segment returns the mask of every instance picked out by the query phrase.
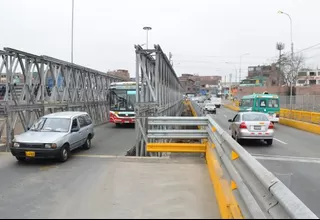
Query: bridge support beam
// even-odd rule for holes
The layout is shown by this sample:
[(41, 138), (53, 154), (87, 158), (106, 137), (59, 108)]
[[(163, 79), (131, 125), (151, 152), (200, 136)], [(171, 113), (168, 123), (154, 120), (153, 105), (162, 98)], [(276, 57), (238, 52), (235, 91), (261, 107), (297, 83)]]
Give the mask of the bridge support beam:
[[(136, 146), (136, 156), (160, 156), (163, 154), (159, 153), (151, 154), (147, 152), (146, 148), (147, 142), (159, 142), (159, 140), (147, 139), (147, 132), (149, 127), (147, 118), (151, 116), (180, 116), (183, 110), (183, 98), (182, 87), (176, 74), (169, 60), (159, 45), (155, 45), (153, 49), (143, 49), (140, 45), (135, 45), (136, 53), (136, 83), (141, 85), (139, 89), (137, 86), (136, 97)], [(163, 128), (163, 125), (152, 125), (151, 128)]]

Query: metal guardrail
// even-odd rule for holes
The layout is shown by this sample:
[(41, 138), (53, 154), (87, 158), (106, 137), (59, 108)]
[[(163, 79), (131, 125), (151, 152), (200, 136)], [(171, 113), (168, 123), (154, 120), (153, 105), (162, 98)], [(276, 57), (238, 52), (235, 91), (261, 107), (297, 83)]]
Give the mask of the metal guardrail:
[[(236, 183), (237, 187), (235, 194), (244, 216), (251, 218), (270, 218), (318, 219), (318, 217), (295, 195), (275, 176), (253, 157), (226, 132), (216, 123), (212, 117), (208, 116), (208, 125), (206, 129), (208, 133), (209, 141), (215, 145), (214, 149), (219, 157), (221, 164), (225, 169), (230, 179)], [(191, 104), (194, 110), (200, 117), (202, 114), (202, 110), (199, 105), (191, 101)]]
[[(298, 198), (275, 176), (253, 157), (216, 123), (212, 117), (208, 116), (202, 116), (203, 109), (197, 104), (191, 101), (192, 111), (202, 117), (148, 117), (148, 123), (150, 126), (147, 137), (149, 141), (154, 143), (148, 143), (147, 150), (153, 152), (159, 151), (164, 152), (175, 151), (198, 152), (204, 152), (202, 144), (206, 144), (206, 157), (208, 166), (212, 181), (213, 181), (222, 218), (241, 218), (266, 219), (271, 218), (318, 219), (318, 217)], [(169, 143), (165, 141), (176, 138), (201, 140), (202, 143), (194, 144), (187, 144)], [(189, 125), (198, 126), (199, 129), (193, 130), (183, 129), (185, 125)], [(161, 125), (161, 130), (156, 129), (153, 125)], [(164, 139), (164, 143), (159, 143), (160, 139)], [(165, 129), (167, 125), (170, 129)], [(218, 189), (215, 188), (219, 185)]]

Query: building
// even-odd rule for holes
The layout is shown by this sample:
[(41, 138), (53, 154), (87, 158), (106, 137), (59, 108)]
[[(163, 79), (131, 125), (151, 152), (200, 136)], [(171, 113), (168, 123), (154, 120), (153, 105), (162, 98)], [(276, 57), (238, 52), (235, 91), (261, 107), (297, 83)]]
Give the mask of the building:
[(191, 75), (189, 74), (182, 74), (181, 78), (180, 76), (179, 79), (179, 80), (181, 84), (184, 89), (184, 93), (187, 94), (189, 93), (196, 94), (199, 92), (195, 81), (189, 77)]
[(196, 74), (182, 74), (182, 75), (179, 79), (182, 85), (185, 87), (186, 91), (187, 92), (191, 91), (190, 92), (198, 94), (200, 93), (202, 94), (207, 93), (211, 93), (214, 89), (214, 88), (218, 86), (222, 79), (222, 77), (220, 76), (200, 76)]
[(112, 71), (107, 71), (107, 74), (112, 75), (123, 78), (124, 79), (128, 81), (130, 81), (130, 75), (128, 70), (120, 69)]
[(304, 69), (300, 71), (299, 70), (296, 82), (296, 86), (307, 86), (316, 85), (320, 85), (320, 69), (310, 70), (312, 69)]
[(266, 79), (264, 83), (265, 83), (266, 86), (272, 86), (281, 85), (284, 83), (283, 82), (279, 69), (275, 63), (274, 63), (270, 65), (265, 65), (259, 66), (261, 65), (255, 66), (249, 66), (248, 69), (248, 76), (246, 80), (255, 80), (258, 78), (262, 79), (262, 78)]

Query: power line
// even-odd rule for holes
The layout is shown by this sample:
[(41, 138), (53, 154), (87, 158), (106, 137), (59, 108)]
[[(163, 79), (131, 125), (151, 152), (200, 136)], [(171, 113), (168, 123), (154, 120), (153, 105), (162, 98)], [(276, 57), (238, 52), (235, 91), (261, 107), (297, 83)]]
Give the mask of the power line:
[[(237, 59), (240, 57), (238, 56), (223, 56), (207, 55), (197, 55), (181, 54), (175, 54), (177, 53), (173, 54), (176, 56), (174, 57), (199, 57), (214, 58), (233, 58)], [(250, 55), (250, 58), (267, 58), (270, 56), (254, 56)]]
[(318, 43), (312, 46), (310, 46), (301, 50), (300, 50), (295, 53), (299, 53), (303, 51), (311, 49), (315, 47), (320, 46), (320, 43)]

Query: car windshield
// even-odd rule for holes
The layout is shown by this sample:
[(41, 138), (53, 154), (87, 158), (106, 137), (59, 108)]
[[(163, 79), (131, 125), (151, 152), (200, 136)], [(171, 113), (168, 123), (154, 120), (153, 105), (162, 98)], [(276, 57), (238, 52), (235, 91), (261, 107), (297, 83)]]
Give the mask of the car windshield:
[(242, 120), (245, 121), (267, 121), (269, 120), (267, 116), (263, 114), (257, 114), (252, 113), (248, 114), (244, 114), (242, 117)]
[(213, 104), (207, 104), (207, 107), (212, 107), (216, 105)]
[(70, 119), (66, 118), (41, 118), (29, 129), (32, 131), (43, 131), (64, 132), (68, 132), (70, 125)]

